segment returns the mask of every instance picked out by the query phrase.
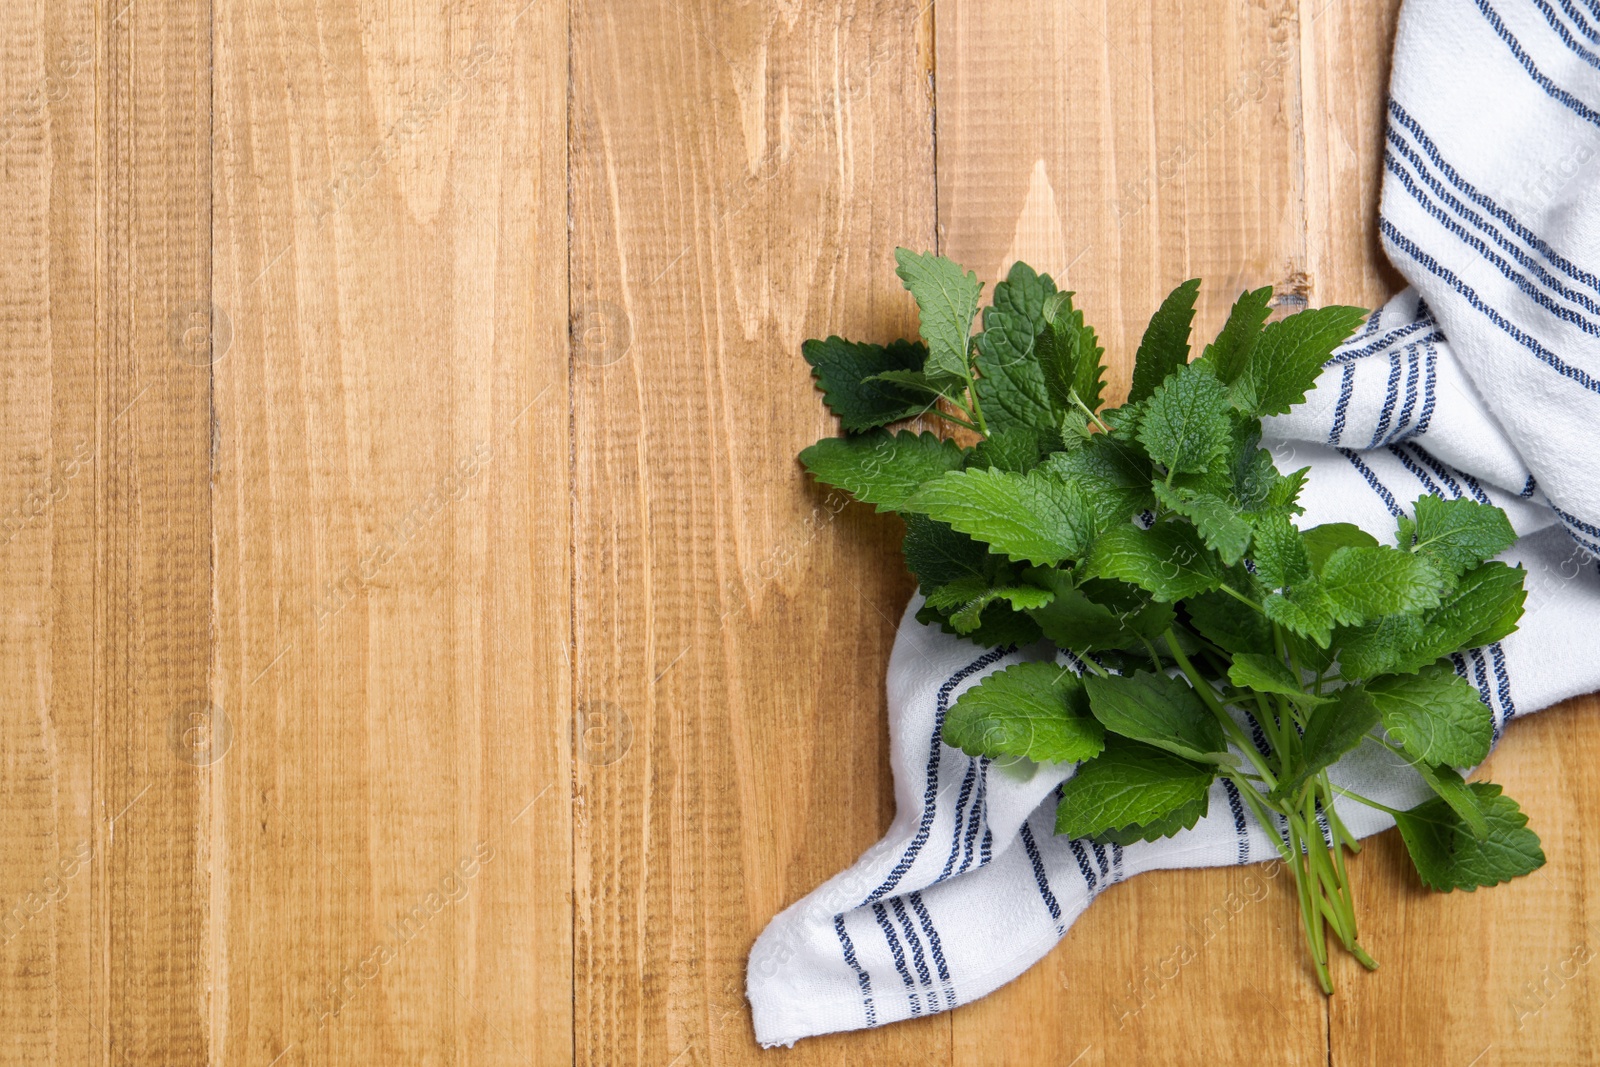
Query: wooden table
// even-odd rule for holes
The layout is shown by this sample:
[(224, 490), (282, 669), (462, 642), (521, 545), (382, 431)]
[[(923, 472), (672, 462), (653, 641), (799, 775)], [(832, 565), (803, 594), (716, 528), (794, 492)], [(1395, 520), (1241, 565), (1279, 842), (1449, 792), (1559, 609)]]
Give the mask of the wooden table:
[(0, 337), (0, 703), (0, 1064), (590, 1064), (1570, 1064), (1600, 1057), (1593, 876), (1600, 867), (1600, 728), (1590, 699), (1516, 725), (1491, 771), (1529, 810), (1551, 862), (1535, 876), (1485, 894), (1424, 895), (1385, 836), (1354, 867), (1376, 976), (1340, 962), (1334, 1000), (1314, 990), (1285, 882), (1248, 869), (1154, 874), (1115, 888), (1025, 977), (986, 1000), (931, 1019), (759, 1053), (741, 991), (748, 946), (772, 914), (854, 859), (891, 820), (882, 681), (895, 622), (910, 591), (894, 522), (851, 506), (835, 516), (793, 455), (833, 429), (798, 353), (807, 336), (888, 339), (914, 331), (913, 308), (891, 269), (893, 247), (940, 248), (993, 281), (1019, 256), (1073, 287), (1110, 348), (1118, 393), (1147, 314), (1176, 281), (1204, 277), (1198, 328), (1211, 332), (1240, 288), (1273, 282), (1285, 305), (1380, 302), (1399, 285), (1373, 237), (1393, 0), (1232, 3), (1005, 0), (367, 0), (41, 0), (0, 14)]

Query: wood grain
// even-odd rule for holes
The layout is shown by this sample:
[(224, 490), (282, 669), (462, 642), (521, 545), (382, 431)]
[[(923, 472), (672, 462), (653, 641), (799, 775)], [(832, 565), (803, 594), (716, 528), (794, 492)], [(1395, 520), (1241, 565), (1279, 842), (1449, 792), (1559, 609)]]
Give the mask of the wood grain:
[(1600, 699), (1584, 698), (1515, 726), (1490, 766), (1543, 834), (1549, 866), (1491, 894), (1426, 895), (1413, 886), (1392, 836), (1377, 838), (1353, 868), (1377, 975), (1340, 963), (1336, 998), (1323, 1000), (1305, 970), (1287, 874), (1268, 868), (1153, 873), (1109, 891), (1048, 958), (1002, 991), (947, 1015), (760, 1052), (742, 995), (746, 952), (770, 916), (855, 859), (893, 818), (881, 687), (894, 628), (910, 590), (893, 523), (811, 485), (793, 455), (832, 427), (798, 355), (807, 336), (889, 339), (914, 331), (914, 309), (891, 270), (894, 246), (938, 247), (994, 282), (1019, 257), (1063, 279), (1102, 333), (1120, 394), (1148, 313), (1178, 280), (1205, 278), (1197, 330), (1214, 331), (1239, 288), (1274, 283), (1281, 305), (1379, 302), (1400, 284), (1373, 237), (1394, 0), (1269, 0), (1249, 5), (1033, 0), (362, 0), (134, 0), (8, 6), (0, 28), (0, 672), (0, 1064), (793, 1064), (1600, 1063), (1591, 896)]

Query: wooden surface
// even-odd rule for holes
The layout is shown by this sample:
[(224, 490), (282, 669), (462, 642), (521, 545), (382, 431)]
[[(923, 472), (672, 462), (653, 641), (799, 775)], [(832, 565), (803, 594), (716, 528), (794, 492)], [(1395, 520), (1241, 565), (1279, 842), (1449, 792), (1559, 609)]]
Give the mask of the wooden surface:
[(1122, 391), (1143, 321), (1170, 285), (1203, 276), (1199, 329), (1213, 331), (1239, 288), (1273, 282), (1286, 301), (1377, 303), (1399, 285), (1372, 238), (1393, 0), (1181, 4), (1174, 0), (833, 0), (718, 3), (713, 0), (32, 0), (0, 17), (0, 919), (0, 1065), (607, 1064), (1559, 1064), (1600, 1062), (1594, 875), (1600, 868), (1600, 730), (1592, 697), (1517, 724), (1489, 769), (1528, 809), (1551, 861), (1535, 876), (1484, 894), (1424, 895), (1386, 835), (1354, 864), (1366, 942), (1384, 969), (1340, 968), (1338, 996), (1324, 1001), (1305, 970), (1287, 877), (1263, 868), (1150, 874), (1108, 892), (1047, 958), (1007, 989), (948, 1015), (759, 1052), (741, 987), (749, 943), (774, 913), (853, 860), (891, 820), (881, 683), (895, 624), (909, 591), (893, 524), (808, 485), (793, 454), (833, 429), (798, 354), (806, 336), (900, 337), (915, 327), (890, 259), (895, 245), (942, 249), (993, 282), (1019, 256), (1065, 281), (1102, 332)]

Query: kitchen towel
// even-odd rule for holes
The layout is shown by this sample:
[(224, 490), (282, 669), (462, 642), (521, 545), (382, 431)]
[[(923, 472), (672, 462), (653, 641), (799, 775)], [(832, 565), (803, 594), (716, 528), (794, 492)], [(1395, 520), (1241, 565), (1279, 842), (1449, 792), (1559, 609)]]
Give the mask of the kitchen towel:
[[(1491, 502), (1506, 509), (1520, 540), (1500, 558), (1527, 569), (1528, 604), (1518, 632), (1455, 661), (1493, 713), (1497, 743), (1509, 721), (1600, 685), (1600, 318), (1600, 185), (1590, 164), (1600, 143), (1600, 0), (1408, 0), (1400, 14), (1388, 111), (1380, 227), (1386, 252), (1410, 284), (1335, 353), (1304, 404), (1267, 424), (1267, 441), (1281, 470), (1311, 467), (1303, 525), (1347, 520), (1392, 543), (1395, 519), (1421, 493)], [(1042, 958), (1102, 889), (1145, 870), (1260, 862), (1278, 853), (1227, 781), (1214, 785), (1207, 818), (1171, 839), (1116, 848), (1054, 837), (1054, 791), (1071, 767), (973, 759), (940, 742), (941, 719), (962, 691), (1010, 663), (1058, 655), (1049, 647), (985, 649), (915, 621), (915, 597), (901, 621), (886, 679), (897, 814), (886, 836), (851, 867), (775, 917), (752, 949), (746, 982), (757, 1039), (766, 1046), (943, 1011), (991, 992)], [(1385, 749), (1366, 744), (1333, 769), (1334, 780), (1400, 809), (1424, 799), (1424, 786)], [(1342, 800), (1336, 807), (1352, 832), (1363, 837), (1393, 825), (1388, 815)]]

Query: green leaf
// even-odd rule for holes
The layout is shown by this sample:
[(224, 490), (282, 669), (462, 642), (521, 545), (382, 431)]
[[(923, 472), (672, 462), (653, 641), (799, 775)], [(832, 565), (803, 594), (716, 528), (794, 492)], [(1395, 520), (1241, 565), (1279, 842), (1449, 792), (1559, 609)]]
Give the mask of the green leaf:
[(1354, 627), (1342, 629), (1339, 637), (1341, 673), (1347, 678), (1371, 678), (1381, 674), (1414, 671), (1438, 659), (1444, 653), (1416, 655), (1423, 632), (1423, 621), (1417, 613), (1385, 616)]
[(1181, 284), (1168, 295), (1148, 324), (1136, 355), (1129, 400), (1135, 403), (1149, 397), (1166, 378), (1189, 361), (1189, 337), (1200, 280), (1192, 279)]
[(1155, 500), (1151, 490), (1152, 469), (1148, 459), (1136, 443), (1121, 440), (1106, 434), (1095, 434), (1083, 447), (1074, 451), (1053, 453), (1044, 460), (1044, 469), (1064, 482), (1075, 484), (1092, 501), (1102, 529), (1128, 521), (1139, 512), (1153, 508)]
[(905, 517), (907, 530), (903, 543), (903, 551), (908, 568), (918, 579), (921, 590), (926, 596), (945, 584), (969, 577), (987, 579), (992, 575), (995, 559), (983, 544), (923, 515), (911, 514)]
[(1198, 633), (1230, 653), (1239, 654), (1259, 653), (1270, 654), (1274, 648), (1270, 623), (1259, 611), (1223, 593), (1209, 592), (1185, 600), (1183, 605), (1189, 617), (1189, 625)]
[(1107, 830), (1093, 838), (1096, 843), (1126, 846), (1141, 841), (1153, 841), (1172, 837), (1181, 830), (1192, 829), (1200, 818), (1204, 817), (1208, 809), (1209, 791), (1199, 797), (1146, 824), (1134, 824), (1121, 828)]
[(1461, 767), (1474, 766), (1487, 757), (1492, 741), (1492, 713), (1482, 702), (1478, 690), (1448, 667), (1435, 663), (1415, 674), (1382, 676), (1369, 680), (1365, 686), (1382, 715), (1384, 725), (1391, 738), (1418, 760)]
[(1129, 676), (1087, 676), (1083, 679), (1093, 716), (1112, 733), (1164, 749), (1178, 756), (1199, 761), (1215, 761), (1227, 754), (1226, 743), (1218, 721), (1186, 681), (1166, 674), (1142, 671)]
[(966, 466), (970, 469), (996, 469), (1021, 473), (1026, 473), (1036, 467), (1047, 449), (1060, 444), (1059, 438), (1053, 436), (1047, 437), (1031, 427), (1011, 427), (1001, 430), (991, 428), (989, 436), (978, 443), (967, 457)]
[(897, 248), (897, 273), (918, 304), (920, 315), (920, 333), (929, 350), (925, 370), (931, 375), (965, 379), (969, 378), (968, 349), (972, 324), (977, 312), (982, 286), (974, 272), (967, 272), (946, 257)]
[(1149, 826), (1179, 811), (1204, 802), (1215, 772), (1212, 765), (1194, 763), (1153, 747), (1113, 735), (1107, 737), (1103, 754), (1081, 765), (1061, 787), (1055, 831), (1073, 838), (1087, 837), (1132, 826)]
[(948, 712), (942, 729), (945, 742), (977, 757), (1023, 757), (1039, 762), (1074, 762), (1094, 758), (1104, 749), (1104, 728), (1090, 715), (1081, 680), (1069, 670), (1052, 663), (1036, 662), (1014, 665), (993, 674), (961, 695)]
[(983, 331), (976, 337), (978, 379), (974, 386), (991, 434), (1022, 428), (1037, 430), (1054, 425), (1055, 416), (1035, 352), (1035, 339), (1043, 324), (1043, 301), (1057, 290), (1049, 275), (1038, 275), (1026, 264), (1019, 261), (1013, 265), (1006, 280), (996, 285), (992, 304), (983, 311)]
[(1361, 686), (1346, 686), (1337, 691), (1330, 702), (1324, 703), (1312, 711), (1302, 737), (1300, 757), (1293, 775), (1280, 783), (1271, 795), (1272, 799), (1296, 798), (1307, 781), (1335, 763), (1346, 753), (1357, 747), (1379, 720), (1379, 711), (1371, 698)]
[(1082, 554), (1089, 544), (1095, 530), (1095, 516), (1081, 491), (1039, 471), (1024, 475), (998, 471), (968, 470), (948, 473), (922, 487), (906, 505), (990, 545), (991, 550), (1036, 565), (1053, 565)]
[(938, 625), (946, 633), (959, 635), (982, 647), (1026, 646), (1041, 640), (1042, 633), (1028, 614), (1014, 611), (1006, 603), (991, 603), (982, 611), (978, 628), (965, 633), (958, 631), (947, 615), (924, 603), (919, 609), (916, 618), (919, 623)]
[(1348, 337), (1367, 315), (1367, 310), (1353, 307), (1331, 306), (1305, 310), (1267, 325), (1250, 351), (1244, 370), (1233, 383), (1233, 403), (1248, 414), (1256, 417), (1286, 413), (1291, 406), (1302, 401), (1334, 349)]
[(1270, 311), (1270, 303), (1273, 293), (1271, 285), (1256, 290), (1243, 292), (1233, 306), (1224, 329), (1213, 344), (1207, 346), (1201, 358), (1211, 365), (1219, 380), (1226, 384), (1234, 382), (1244, 371)]
[(1327, 702), (1332, 698), (1316, 696), (1306, 691), (1300, 680), (1283, 661), (1274, 656), (1245, 653), (1234, 655), (1227, 675), (1234, 685), (1261, 692), (1283, 695), (1305, 710)]
[(1094, 330), (1085, 323), (1082, 312), (1072, 306), (1072, 292), (1058, 292), (1045, 300), (1042, 312), (1044, 323), (1035, 342), (1035, 349), (1047, 391), (1056, 411), (1067, 412), (1077, 409), (1071, 398), (1075, 394), (1089, 410), (1097, 410), (1101, 402), (1104, 368), (1101, 359), (1103, 353)]
[(980, 628), (983, 612), (991, 604), (1004, 599), (1016, 611), (1041, 608), (1050, 603), (1054, 596), (1050, 591), (1033, 586), (1015, 584), (994, 586), (985, 578), (970, 577), (957, 580), (941, 587), (926, 597), (927, 603), (942, 612), (947, 612), (952, 626), (961, 634), (966, 635)]
[(1431, 612), (1390, 615), (1351, 629), (1341, 636), (1341, 661), (1346, 677), (1368, 677), (1388, 673), (1412, 673), (1455, 651), (1491, 644), (1513, 632), (1522, 613), (1526, 595), (1523, 570), (1496, 561), (1480, 565), (1462, 576), (1440, 605)]
[(807, 340), (802, 347), (803, 356), (813, 369), (814, 376), (828, 406), (840, 419), (846, 432), (860, 432), (921, 413), (928, 406), (928, 398), (917, 391), (878, 377), (888, 372), (920, 373), (927, 357), (924, 345), (899, 340), (887, 346), (846, 341), (835, 335), (823, 340)]
[(1213, 494), (1188, 488), (1174, 488), (1156, 481), (1153, 486), (1154, 494), (1163, 506), (1189, 519), (1201, 534), (1207, 546), (1217, 552), (1225, 564), (1231, 566), (1239, 562), (1248, 548), (1252, 534), (1251, 524), (1241, 516), (1233, 503)]
[(1330, 554), (1321, 572), (1321, 584), (1332, 606), (1335, 619), (1341, 623), (1353, 624), (1385, 615), (1429, 609), (1439, 604), (1442, 584), (1439, 574), (1425, 559), (1392, 548), (1380, 547), (1344, 547), (1336, 549)]
[(1350, 523), (1326, 523), (1303, 531), (1302, 535), (1311, 566), (1317, 572), (1321, 572), (1330, 556), (1339, 548), (1348, 547), (1378, 548), (1380, 544), (1376, 538)]
[(1497, 507), (1467, 499), (1447, 500), (1425, 495), (1415, 502), (1415, 520), (1400, 519), (1400, 547), (1434, 562), (1440, 570), (1452, 577), (1500, 553), (1514, 543), (1516, 536), (1504, 512)]
[(800, 452), (801, 463), (820, 481), (846, 490), (859, 500), (876, 505), (878, 511), (898, 511), (905, 507), (908, 498), (926, 483), (961, 466), (964, 459), (963, 450), (952, 441), (925, 432), (920, 435), (905, 431), (891, 435), (882, 430), (857, 436), (824, 439)]
[(1489, 644), (1502, 639), (1514, 631), (1523, 612), (1526, 595), (1524, 584), (1526, 573), (1520, 566), (1514, 568), (1496, 560), (1475, 568), (1461, 577), (1456, 586), (1436, 610), (1428, 615), (1420, 642), (1443, 649), (1438, 655)]
[(1181, 369), (1161, 384), (1143, 406), (1138, 435), (1152, 460), (1174, 472), (1203, 472), (1230, 447), (1232, 426), (1227, 411), (1225, 389), (1206, 368), (1192, 365)]
[(1148, 531), (1129, 523), (1112, 527), (1095, 540), (1083, 564), (1083, 573), (1088, 577), (1120, 580), (1147, 590), (1159, 601), (1174, 602), (1219, 587), (1222, 583), (1222, 568), (1214, 553), (1207, 549), (1195, 528), (1188, 523), (1160, 522)]
[(1327, 648), (1331, 639), (1334, 617), (1332, 607), (1327, 596), (1318, 584), (1307, 582), (1290, 588), (1284, 593), (1272, 593), (1262, 601), (1262, 607), (1268, 618), (1296, 634), (1310, 639), (1323, 648)]
[(1526, 828), (1527, 819), (1512, 799), (1503, 796), (1500, 786), (1487, 783), (1469, 784), (1490, 828), (1485, 840), (1478, 840), (1456, 814), (1440, 799), (1429, 800), (1396, 818), (1404, 842), (1424, 884), (1433, 890), (1446, 891), (1496, 885), (1537, 869), (1546, 862), (1536, 834)]
[(1254, 560), (1256, 577), (1269, 589), (1279, 589), (1298, 584), (1312, 576), (1310, 556), (1302, 534), (1285, 514), (1273, 513), (1258, 518), (1254, 524)]
[(1470, 786), (1453, 767), (1441, 764), (1436, 765), (1414, 761), (1413, 766), (1433, 792), (1459, 817), (1475, 838), (1481, 841), (1488, 837), (1489, 827), (1486, 816)]
[(1147, 593), (1119, 582), (1086, 581), (1083, 588), (1074, 587), (1068, 574), (1052, 569), (1043, 574), (1030, 571), (1030, 578), (1037, 576), (1050, 586), (1056, 595), (1049, 604), (1029, 612), (1040, 628), (1058, 647), (1084, 653), (1115, 649), (1142, 649), (1144, 641), (1153, 639), (1171, 626), (1174, 616), (1172, 606), (1154, 601)]

